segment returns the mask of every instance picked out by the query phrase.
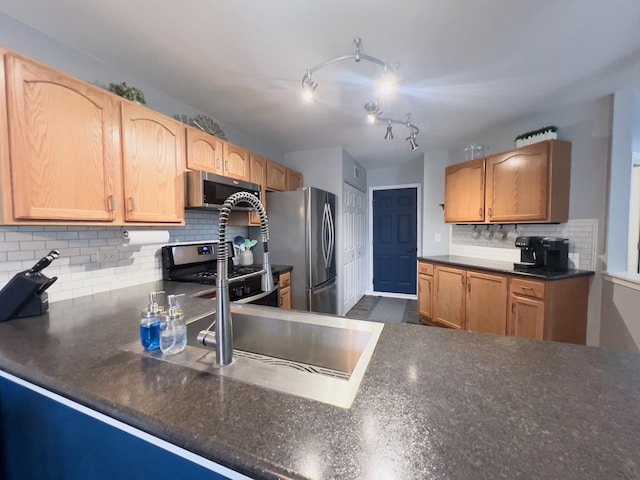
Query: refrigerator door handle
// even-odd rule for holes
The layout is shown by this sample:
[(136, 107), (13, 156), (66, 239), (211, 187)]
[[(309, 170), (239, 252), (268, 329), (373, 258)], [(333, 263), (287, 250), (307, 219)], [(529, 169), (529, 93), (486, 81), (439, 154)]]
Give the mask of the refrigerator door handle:
[(319, 287), (314, 287), (308, 290), (312, 293), (317, 294), (323, 292), (332, 288), (335, 286), (337, 280), (338, 279), (334, 278), (330, 280), (329, 280)]
[(327, 205), (325, 203), (324, 207), (322, 221), (321, 240), (321, 244), (322, 252), (324, 263), (326, 268), (328, 260), (328, 248), (326, 240), (327, 236), (327, 208), (326, 210)]
[(331, 211), (330, 205), (326, 204), (328, 214), (329, 232), (329, 252), (328, 256), (327, 269), (331, 266), (334, 251), (335, 247), (335, 229), (334, 220)]

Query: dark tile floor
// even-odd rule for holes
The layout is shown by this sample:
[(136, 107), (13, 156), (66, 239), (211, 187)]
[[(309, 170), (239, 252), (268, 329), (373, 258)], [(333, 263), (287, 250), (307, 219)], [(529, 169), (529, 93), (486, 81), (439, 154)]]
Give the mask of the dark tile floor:
[[(348, 318), (361, 319), (367, 319), (371, 312), (382, 297), (378, 296), (364, 295), (357, 303), (345, 316)], [(408, 304), (408, 307), (406, 311), (407, 323), (421, 324), (420, 317), (417, 312), (417, 300), (406, 300)]]

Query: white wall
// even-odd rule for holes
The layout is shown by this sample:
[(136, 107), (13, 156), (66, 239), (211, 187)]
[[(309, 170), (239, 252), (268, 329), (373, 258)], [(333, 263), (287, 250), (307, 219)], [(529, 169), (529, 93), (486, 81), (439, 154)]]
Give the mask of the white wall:
[(367, 185), (370, 187), (379, 186), (411, 184), (416, 183), (423, 184), (424, 158), (424, 154), (412, 161), (398, 165), (394, 165), (392, 160), (388, 161), (392, 166), (385, 168), (371, 169), (367, 171)]
[(444, 221), (444, 212), (441, 206), (444, 202), (445, 169), (447, 165), (461, 161), (451, 155), (450, 151), (440, 151), (438, 152), (427, 152), (424, 156), (423, 179), (423, 200), (422, 247), (421, 256), (431, 256), (448, 254), (451, 228)]

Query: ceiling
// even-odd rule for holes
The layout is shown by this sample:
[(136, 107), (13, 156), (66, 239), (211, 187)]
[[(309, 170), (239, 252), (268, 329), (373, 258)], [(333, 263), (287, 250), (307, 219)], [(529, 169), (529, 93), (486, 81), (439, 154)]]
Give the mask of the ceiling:
[[(640, 5), (637, 0), (518, 0), (397, 0), (392, 2), (376, 0), (251, 0), (130, 0), (123, 2), (94, 0), (2, 0), (0, 10), (82, 52), (98, 58), (235, 128), (275, 145), (286, 152), (341, 145), (368, 169), (408, 161), (428, 150), (459, 147), (514, 120), (558, 105), (603, 96), (617, 89), (615, 73), (640, 63)], [(301, 98), (301, 79), (307, 69), (330, 58), (354, 53), (354, 37), (362, 37), (362, 52), (390, 62), (399, 62), (400, 89), (393, 99), (380, 102), (385, 115), (402, 121), (409, 111), (420, 132), (417, 140), (422, 149), (412, 152), (404, 139), (409, 131), (401, 124), (394, 127), (395, 140), (383, 141), (384, 127), (366, 125), (363, 104), (375, 97), (372, 81), (381, 69), (372, 63), (344, 61), (319, 70), (313, 77), (319, 84), (316, 104), (305, 104)]]

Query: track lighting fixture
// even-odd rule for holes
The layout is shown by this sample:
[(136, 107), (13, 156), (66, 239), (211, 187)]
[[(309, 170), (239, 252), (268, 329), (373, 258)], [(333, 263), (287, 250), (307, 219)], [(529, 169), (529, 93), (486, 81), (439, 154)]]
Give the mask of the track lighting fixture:
[(409, 142), (412, 151), (413, 151), (419, 148), (416, 139), (419, 132), (419, 128), (411, 122), (411, 115), (409, 112), (405, 121), (396, 120), (391, 118), (386, 118), (381, 116), (382, 112), (378, 107), (377, 99), (366, 103), (364, 108), (367, 113), (367, 117), (370, 123), (376, 123), (371, 121), (371, 116), (374, 116), (376, 121), (386, 122), (386, 132), (384, 138), (386, 140), (392, 140), (394, 137), (392, 131), (392, 124), (398, 124), (406, 126), (410, 131), (409, 135), (405, 140)]
[(355, 48), (355, 52), (352, 54), (336, 57), (309, 68), (302, 79), (303, 97), (306, 101), (310, 101), (314, 100), (316, 91), (318, 84), (312, 80), (312, 74), (317, 71), (327, 66), (340, 61), (353, 59), (357, 63), (363, 60), (379, 65), (383, 68), (383, 74), (381, 78), (379, 91), (383, 95), (387, 95), (395, 91), (398, 82), (397, 77), (397, 70), (399, 66), (397, 62), (392, 65), (387, 62), (366, 54), (360, 52), (361, 38), (354, 38)]
[(393, 140), (394, 138), (392, 131), (392, 128), (390, 119), (388, 120), (387, 129), (384, 138), (386, 140)]

